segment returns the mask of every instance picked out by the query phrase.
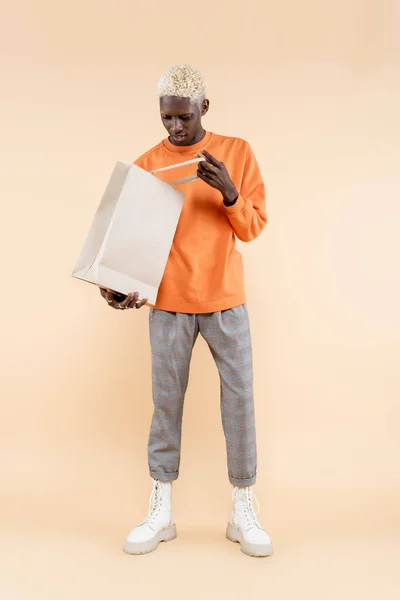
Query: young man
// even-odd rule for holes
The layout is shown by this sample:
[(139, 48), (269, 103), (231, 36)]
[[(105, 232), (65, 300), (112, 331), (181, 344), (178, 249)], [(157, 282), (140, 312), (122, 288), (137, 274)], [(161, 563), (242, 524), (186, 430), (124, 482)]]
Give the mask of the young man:
[[(248, 143), (240, 139), (218, 135), (204, 130), (201, 119), (209, 109), (203, 76), (189, 65), (176, 65), (167, 71), (158, 83), (161, 118), (169, 137), (137, 159), (135, 164), (148, 171), (187, 161), (200, 154), (205, 159), (198, 163), (196, 180), (183, 186), (185, 200), (155, 306), (150, 308), (150, 331), (154, 410), (148, 447), (148, 462), (153, 484), (149, 514), (143, 522), (129, 533), (123, 551), (132, 554), (142, 554), (156, 549), (160, 541), (169, 541), (177, 536), (171, 508), (171, 483), (179, 475), (182, 414), (192, 350), (199, 332), (207, 341), (219, 371), (221, 382), (221, 412), (226, 443), (229, 480), (233, 486), (233, 508), (226, 532), (228, 539), (239, 542), (244, 553), (255, 556), (267, 556), (273, 553), (270, 538), (262, 528), (254, 512), (252, 486), (255, 482), (257, 462), (252, 381), (252, 352), (243, 276), (242, 256), (235, 248), (235, 236), (246, 243), (257, 237), (266, 226), (265, 193), (263, 181), (254, 155)], [(102, 296), (116, 309), (139, 308), (148, 302), (145, 298), (140, 301), (136, 292), (119, 302), (111, 290), (101, 290)], [(169, 182), (189, 173), (192, 165), (157, 174)]]

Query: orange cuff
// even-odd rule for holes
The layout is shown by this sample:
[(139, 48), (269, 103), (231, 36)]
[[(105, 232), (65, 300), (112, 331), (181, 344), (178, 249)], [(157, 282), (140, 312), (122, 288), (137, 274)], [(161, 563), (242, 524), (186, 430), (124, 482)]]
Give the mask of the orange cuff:
[(237, 199), (235, 203), (231, 206), (225, 206), (224, 204), (225, 209), (229, 216), (234, 217), (235, 217), (241, 213), (244, 209), (246, 205), (246, 203), (243, 197), (239, 194)]

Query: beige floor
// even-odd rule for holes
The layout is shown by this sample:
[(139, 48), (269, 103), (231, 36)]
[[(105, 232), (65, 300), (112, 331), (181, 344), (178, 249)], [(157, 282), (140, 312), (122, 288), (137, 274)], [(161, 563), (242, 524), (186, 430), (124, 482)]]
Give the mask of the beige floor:
[(308, 534), (299, 529), (293, 534), (283, 528), (274, 531), (275, 556), (265, 559), (253, 559), (242, 554), (237, 544), (230, 543), (224, 537), (224, 524), (198, 530), (191, 524), (180, 524), (178, 540), (160, 546), (156, 552), (141, 557), (128, 556), (121, 551), (126, 526), (122, 526), (122, 520), (111, 523), (104, 521), (70, 521), (66, 518), (25, 517), (20, 515), (17, 523), (14, 519), (2, 528), (0, 542), (1, 563), (0, 600), (77, 600), (84, 599), (108, 600), (141, 596), (151, 599), (221, 598), (253, 600), (260, 597), (275, 600), (301, 598), (309, 600), (332, 599), (388, 600), (400, 598), (400, 557), (399, 536), (388, 530), (366, 532), (352, 531), (347, 527), (329, 532), (324, 525)]

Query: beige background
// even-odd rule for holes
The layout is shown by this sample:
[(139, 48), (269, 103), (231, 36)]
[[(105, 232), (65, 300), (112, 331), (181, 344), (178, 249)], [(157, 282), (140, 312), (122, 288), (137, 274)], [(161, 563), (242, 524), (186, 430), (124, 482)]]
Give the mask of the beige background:
[[(5, 600), (119, 598), (138, 593), (147, 598), (365, 598), (398, 598), (400, 589), (399, 360), (400, 341), (399, 228), (400, 4), (394, 0), (220, 1), (212, 3), (120, 2), (86, 0), (65, 2), (1, 1), (1, 149), (2, 257), (1, 434), (1, 527), (0, 596)], [(120, 551), (127, 532), (146, 515), (149, 490), (146, 447), (152, 409), (147, 311), (121, 313), (110, 310), (93, 288), (69, 276), (115, 161), (130, 161), (164, 137), (154, 89), (161, 72), (174, 62), (190, 62), (205, 72), (212, 108), (203, 125), (212, 131), (247, 138), (257, 155), (267, 184), (269, 224), (262, 237), (243, 248), (253, 337), (260, 477), (255, 490), (261, 504), (260, 519), (273, 537), (275, 555), (269, 560), (250, 559), (223, 538), (231, 504), (219, 410), (218, 375), (205, 345), (200, 339), (194, 355), (185, 413), (181, 477), (174, 487), (174, 508), (181, 537), (148, 556), (131, 558)]]

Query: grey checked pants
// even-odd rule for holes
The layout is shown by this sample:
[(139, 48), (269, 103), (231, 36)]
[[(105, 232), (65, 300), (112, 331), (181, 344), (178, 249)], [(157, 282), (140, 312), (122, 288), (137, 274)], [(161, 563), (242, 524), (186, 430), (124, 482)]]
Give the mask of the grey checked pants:
[(188, 383), (190, 362), (193, 348), (199, 332), (207, 342), (219, 371), (221, 386), (221, 414), (226, 443), (229, 481), (236, 486), (247, 486), (255, 484), (257, 462), (253, 385), (252, 350), (247, 305), (242, 305), (232, 309), (208, 314), (189, 314), (168, 312), (150, 308), (150, 338), (152, 354), (152, 376), (154, 411), (151, 425), (148, 448), (150, 476), (163, 482), (175, 480), (179, 474), (182, 422), (184, 398)]

